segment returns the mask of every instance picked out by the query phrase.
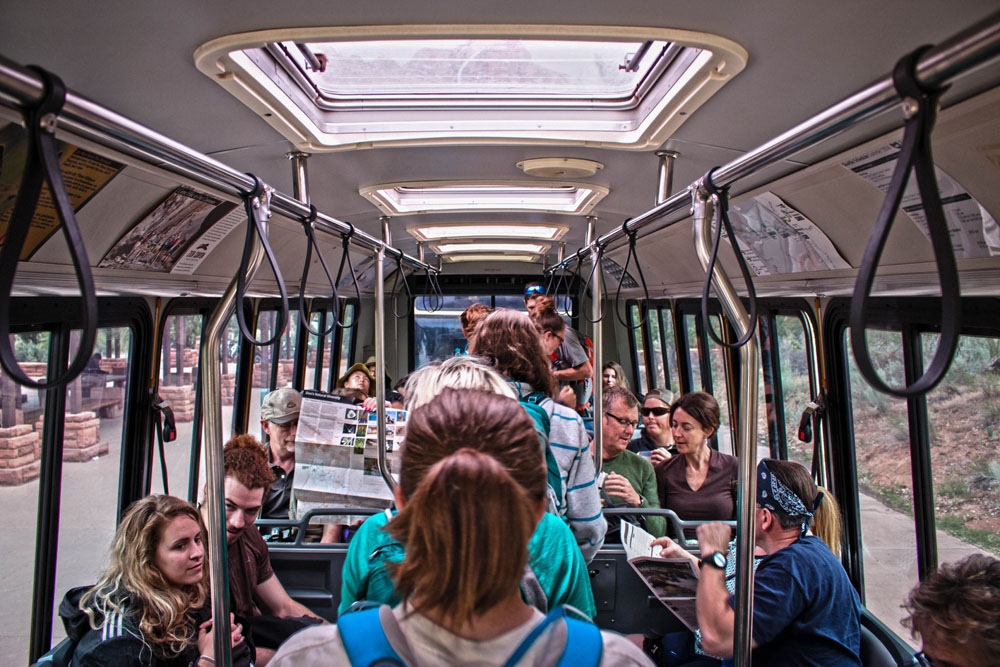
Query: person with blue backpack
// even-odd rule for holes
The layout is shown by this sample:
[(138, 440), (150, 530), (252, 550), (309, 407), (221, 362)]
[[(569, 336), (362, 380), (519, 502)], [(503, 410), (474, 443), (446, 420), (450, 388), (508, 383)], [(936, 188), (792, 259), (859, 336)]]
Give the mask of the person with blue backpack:
[[(562, 607), (545, 615), (523, 601), (519, 587), (532, 533), (546, 511), (546, 472), (533, 421), (515, 400), (486, 391), (445, 389), (440, 395), (410, 414), (406, 439), (402, 449), (400, 478), (394, 494), (400, 510), (386, 526), (391, 536), (405, 546), (406, 558), (389, 569), (402, 601), (396, 608), (376, 607), (341, 615), (336, 626), (318, 626), (298, 632), (283, 645), (271, 664), (275, 667), (309, 667), (336, 664), (369, 665), (528, 665), (551, 664), (591, 666), (652, 665), (639, 648), (621, 636), (567, 616)], [(498, 443), (485, 451), (481, 444)]]
[(552, 397), (556, 390), (556, 382), (543, 347), (542, 334), (530, 317), (523, 313), (508, 309), (498, 309), (480, 322), (469, 351), (485, 358), (511, 383), (526, 409), (543, 412), (548, 419), (547, 449), (552, 455), (552, 464), (558, 473), (551, 478), (550, 511), (566, 520), (586, 561), (591, 561), (603, 544), (607, 526), (602, 510), (594, 462), (590, 451), (589, 438), (582, 419), (575, 410), (553, 402)]
[[(528, 561), (521, 579), (522, 600), (545, 613), (555, 607), (564, 605), (572, 608), (588, 618), (593, 618), (596, 611), (588, 570), (572, 533), (564, 521), (548, 512), (539, 522), (528, 544)], [(395, 605), (400, 602), (389, 569), (405, 557), (405, 548), (384, 529), (395, 513), (388, 510), (367, 519), (350, 542), (341, 576), (341, 595), (339, 613), (344, 614), (355, 602), (364, 601)], [(464, 355), (426, 365), (411, 374), (406, 387), (406, 408), (411, 411), (429, 402), (448, 388), (464, 391), (484, 391), (516, 399), (513, 389), (500, 374), (479, 357)], [(482, 451), (490, 452), (495, 448), (507, 446), (501, 441), (482, 440), (471, 444)], [(548, 429), (535, 421), (536, 431)], [(456, 441), (456, 446), (470, 444), (463, 441)]]

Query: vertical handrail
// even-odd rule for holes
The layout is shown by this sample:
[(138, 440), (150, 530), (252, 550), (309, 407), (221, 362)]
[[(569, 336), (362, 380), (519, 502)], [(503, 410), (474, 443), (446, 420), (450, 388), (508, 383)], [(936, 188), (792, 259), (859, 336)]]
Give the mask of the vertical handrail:
[[(603, 282), (599, 278), (593, 281), (592, 300), (593, 339), (594, 343), (594, 362), (592, 370), (594, 403), (594, 449), (593, 453), (596, 474), (600, 476), (603, 460), (603, 385), (601, 368), (603, 364), (603, 323), (600, 319), (602, 310)], [(587, 238), (592, 239), (597, 238), (597, 217), (587, 217), (588, 223)], [(595, 246), (591, 253), (594, 264), (594, 272), (598, 275), (602, 271), (599, 248)]]
[(680, 157), (680, 153), (672, 150), (659, 150), (654, 153), (658, 159), (658, 171), (657, 194), (655, 200), (654, 205), (658, 206), (667, 200), (671, 193), (673, 186), (673, 181), (674, 167), (676, 158)]
[[(753, 567), (756, 484), (757, 376), (759, 369), (759, 351), (756, 338), (752, 336), (739, 351), (741, 362), (741, 386), (737, 430), (739, 467), (737, 549), (734, 650), (735, 666), (747, 667), (750, 663), (753, 603)], [(713, 217), (717, 215), (713, 200), (699, 184), (693, 192), (694, 245), (703, 269), (708, 270), (712, 242), (711, 233)], [(750, 329), (750, 318), (735, 289), (722, 267), (717, 262), (712, 269), (712, 283), (722, 304), (724, 312), (740, 339)]]
[[(220, 341), (228, 320), (237, 306), (243, 309), (243, 304), (236, 304), (237, 277), (234, 277), (209, 317), (201, 340), (199, 377), (204, 421), (204, 447), (206, 462), (206, 497), (209, 565), (216, 664), (231, 665), (228, 561), (225, 522), (224, 474), (220, 363)], [(246, 282), (252, 280), (264, 257), (263, 246), (259, 238), (254, 238), (250, 260), (247, 266)], [(247, 225), (254, 224), (248, 219)], [(266, 219), (263, 226), (266, 232)]]
[[(387, 464), (386, 455), (386, 416), (385, 401), (386, 389), (384, 385), (385, 371), (385, 297), (384, 274), (385, 246), (391, 242), (388, 218), (382, 217), (382, 244), (375, 252), (375, 366), (375, 389), (377, 424), (377, 462), (379, 470), (390, 491), (394, 491), (395, 484)], [(400, 273), (403, 267), (399, 267)]]

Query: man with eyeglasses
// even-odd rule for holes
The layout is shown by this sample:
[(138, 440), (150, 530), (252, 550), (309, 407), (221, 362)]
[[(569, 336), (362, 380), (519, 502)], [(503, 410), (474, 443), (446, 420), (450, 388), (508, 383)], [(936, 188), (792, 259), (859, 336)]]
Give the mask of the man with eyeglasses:
[(299, 392), (289, 387), (274, 390), (265, 396), (261, 408), (261, 427), (267, 449), (268, 462), (275, 477), (266, 494), (262, 505), (261, 518), (272, 519), (288, 519), (295, 464), (295, 442), (302, 399)]
[[(649, 460), (626, 449), (638, 423), (638, 400), (629, 390), (617, 385), (606, 388), (603, 395), (602, 442), (602, 471), (606, 474), (602, 488), (602, 496), (606, 507), (660, 508), (654, 469)], [(642, 524), (646, 531), (658, 538), (666, 534), (666, 522), (664, 517), (636, 515), (635, 520)], [(609, 517), (609, 533), (617, 524), (616, 517)]]

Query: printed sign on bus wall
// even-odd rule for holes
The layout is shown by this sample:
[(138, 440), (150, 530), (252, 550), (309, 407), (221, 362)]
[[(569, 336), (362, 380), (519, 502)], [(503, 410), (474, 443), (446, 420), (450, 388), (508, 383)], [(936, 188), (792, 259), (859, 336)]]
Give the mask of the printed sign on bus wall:
[[(58, 142), (60, 169), (72, 207), (77, 212), (116, 175), (124, 168), (122, 164), (63, 142)], [(0, 243), (5, 236), (23, 174), (28, 151), (28, 135), (19, 125), (8, 124), (0, 127)], [(46, 184), (41, 190), (38, 204), (20, 257), (22, 261), (30, 259), (35, 252), (61, 225)]]

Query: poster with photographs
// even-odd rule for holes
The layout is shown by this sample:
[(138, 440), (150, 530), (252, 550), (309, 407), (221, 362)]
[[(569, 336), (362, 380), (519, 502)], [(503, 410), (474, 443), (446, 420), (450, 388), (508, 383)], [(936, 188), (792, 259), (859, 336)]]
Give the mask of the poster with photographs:
[[(303, 395), (296, 438), (296, 461), (294, 488), (296, 502), (295, 515), (300, 516), (310, 509), (335, 506), (384, 509), (392, 503), (392, 495), (379, 470), (377, 449), (378, 437), (377, 413), (366, 411), (346, 398), (307, 390)], [(407, 411), (386, 409), (386, 460), (391, 473), (398, 468), (399, 447), (405, 434)], [(330, 517), (330, 522), (345, 522), (342, 517)]]
[(698, 629), (695, 603), (698, 579), (698, 574), (692, 561), (686, 558), (674, 559), (640, 557), (628, 560), (629, 564), (659, 601), (663, 604), (692, 631)]

